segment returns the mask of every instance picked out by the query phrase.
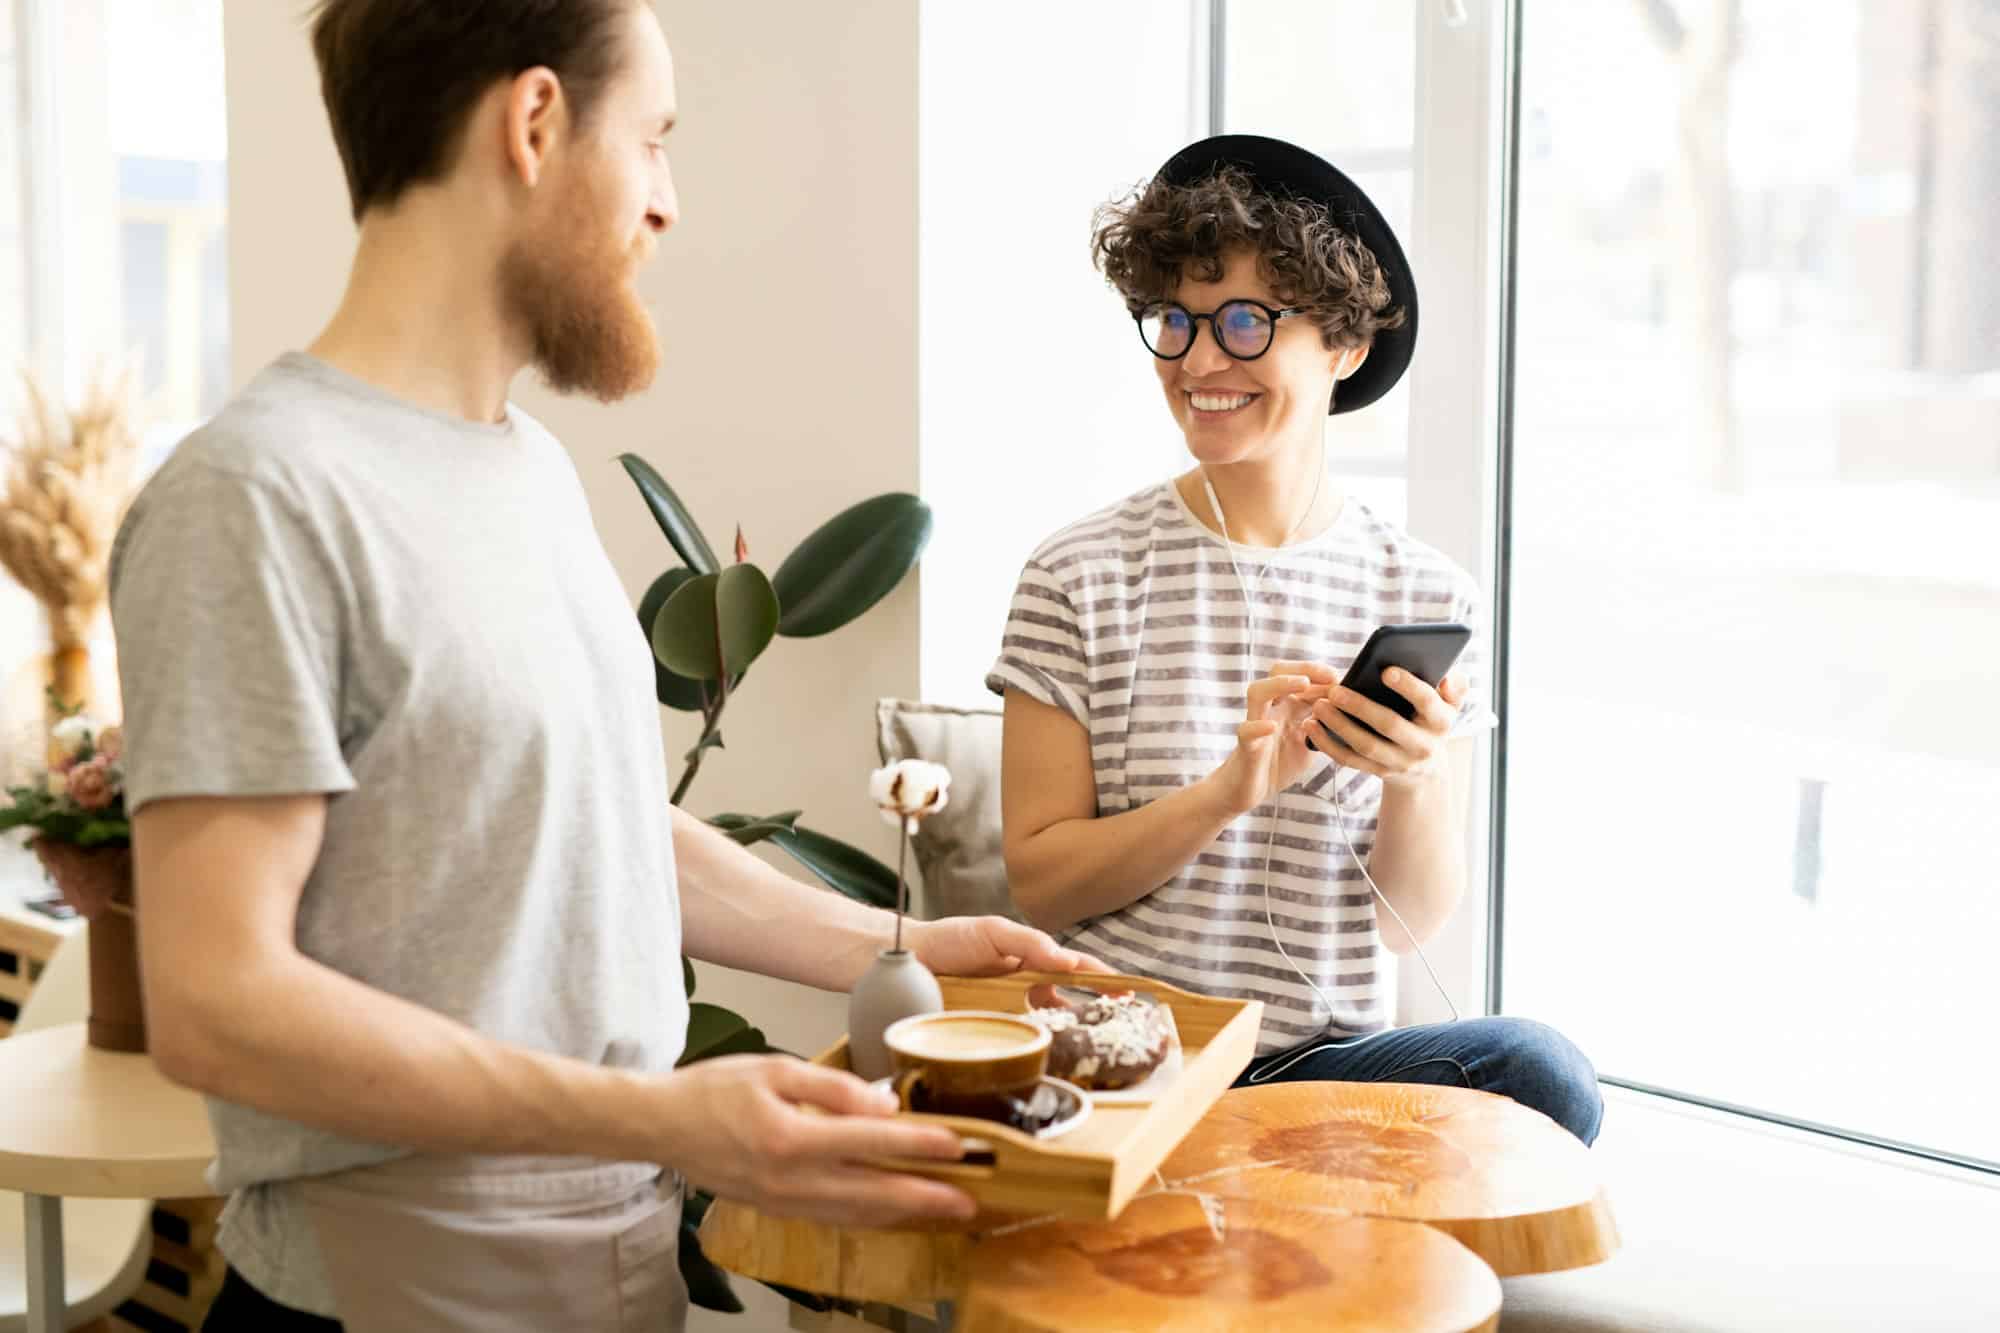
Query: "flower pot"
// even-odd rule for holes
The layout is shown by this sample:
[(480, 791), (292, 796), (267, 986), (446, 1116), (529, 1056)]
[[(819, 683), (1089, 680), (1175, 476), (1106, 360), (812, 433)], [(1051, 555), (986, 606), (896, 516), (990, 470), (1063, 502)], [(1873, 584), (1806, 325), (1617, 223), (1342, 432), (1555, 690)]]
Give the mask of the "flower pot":
[(907, 949), (884, 949), (850, 991), (849, 1018), (849, 1060), (852, 1073), (872, 1081), (891, 1074), (891, 1061), (882, 1036), (890, 1025), (905, 1017), (943, 1010), (941, 987), (929, 969)]
[(96, 1048), (122, 1052), (144, 1052), (147, 1048), (133, 887), (132, 857), (129, 847), (80, 848), (37, 840), (33, 849), (66, 900), (89, 921), (90, 1007), (86, 1040)]

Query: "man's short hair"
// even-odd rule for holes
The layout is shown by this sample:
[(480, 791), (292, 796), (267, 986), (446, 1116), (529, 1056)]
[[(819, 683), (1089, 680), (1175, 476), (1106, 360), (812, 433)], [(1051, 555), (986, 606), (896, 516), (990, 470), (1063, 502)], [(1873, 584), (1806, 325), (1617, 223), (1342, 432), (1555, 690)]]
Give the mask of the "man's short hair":
[(357, 221), (370, 207), (392, 205), (410, 186), (442, 178), (456, 160), (472, 109), (494, 83), (544, 65), (558, 76), (575, 123), (586, 127), (621, 59), (619, 23), (635, 0), (318, 0), (311, 33), (325, 102)]

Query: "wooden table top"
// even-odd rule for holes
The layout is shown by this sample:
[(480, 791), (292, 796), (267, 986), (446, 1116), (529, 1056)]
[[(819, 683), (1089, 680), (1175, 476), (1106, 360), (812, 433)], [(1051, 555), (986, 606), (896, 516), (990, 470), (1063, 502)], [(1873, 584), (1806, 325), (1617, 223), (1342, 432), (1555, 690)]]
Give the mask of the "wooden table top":
[(0, 1188), (61, 1197), (182, 1198), (212, 1195), (205, 1173), (216, 1153), (209, 1123), (200, 1095), (168, 1082), (148, 1055), (112, 1053), (89, 1046), (84, 1024), (75, 1023), (6, 1038), (0, 1050)]
[[(1386, 1247), (1405, 1244), (1402, 1228), (1427, 1228), (1455, 1238), (1487, 1271), (1484, 1280), (1458, 1283), (1477, 1300), (1419, 1326), (1455, 1332), (1482, 1326), (1481, 1301), (1498, 1290), (1495, 1277), (1554, 1271), (1602, 1262), (1619, 1247), (1616, 1228), (1587, 1148), (1546, 1116), (1489, 1093), (1408, 1085), (1300, 1082), (1226, 1092), (1168, 1159), (1135, 1206), (1164, 1198), (1205, 1199), (1212, 1209), (1244, 1206), (1293, 1215), (1309, 1228), (1362, 1217)], [(1076, 1236), (1120, 1237), (1119, 1224), (982, 1216), (970, 1229), (866, 1230), (772, 1217), (725, 1199), (710, 1207), (699, 1232), (707, 1258), (730, 1272), (845, 1299), (882, 1302), (912, 1309), (966, 1297), (981, 1255), (1009, 1236), (1050, 1236), (1058, 1249)], [(1324, 1311), (1315, 1328), (1385, 1327), (1364, 1321), (1350, 1325)], [(989, 1325), (1018, 1333), (1042, 1326), (1026, 1319)], [(1214, 1255), (1180, 1255), (1182, 1266)]]

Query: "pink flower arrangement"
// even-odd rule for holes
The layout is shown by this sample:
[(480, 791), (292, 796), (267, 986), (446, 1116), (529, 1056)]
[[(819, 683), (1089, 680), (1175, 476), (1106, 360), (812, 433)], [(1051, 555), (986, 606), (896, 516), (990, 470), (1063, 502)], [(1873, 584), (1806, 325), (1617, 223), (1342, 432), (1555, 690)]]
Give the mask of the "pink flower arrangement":
[(8, 789), (6, 804), (0, 804), (0, 834), (22, 827), (32, 831), (30, 845), (67, 900), (84, 916), (93, 917), (111, 902), (114, 885), (129, 878), (130, 825), (124, 805), (124, 738), (119, 727), (102, 725), (79, 713), (66, 713), (51, 730), (49, 769), (29, 785)]
[(94, 812), (106, 809), (118, 795), (118, 784), (108, 759), (101, 755), (72, 767), (67, 776), (67, 795), (82, 810)]

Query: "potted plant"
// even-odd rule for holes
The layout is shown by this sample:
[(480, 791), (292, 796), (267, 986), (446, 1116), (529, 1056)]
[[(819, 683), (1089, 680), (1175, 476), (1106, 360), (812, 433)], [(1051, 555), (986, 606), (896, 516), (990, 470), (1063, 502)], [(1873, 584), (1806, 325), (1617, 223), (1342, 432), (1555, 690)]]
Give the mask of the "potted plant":
[[(917, 496), (899, 493), (878, 495), (840, 512), (807, 537), (769, 576), (752, 561), (739, 525), (730, 563), (724, 565), (688, 509), (656, 470), (638, 455), (625, 454), (620, 460), (679, 560), (656, 578), (640, 600), (637, 617), (656, 657), (656, 696), (664, 707), (699, 715), (702, 726), (696, 743), (686, 754), (671, 799), (677, 806), (685, 800), (709, 750), (723, 747), (723, 721), (729, 701), (751, 667), (778, 638), (806, 638), (832, 633), (862, 616), (897, 586), (918, 562), (932, 532), (932, 512)], [(782, 849), (834, 892), (883, 908), (901, 908), (900, 873), (859, 849), (803, 824), (801, 809), (765, 814), (721, 813), (706, 820), (743, 846), (767, 841)], [(681, 960), (690, 1000), (690, 1020), (682, 1065), (732, 1054), (773, 1052), (761, 1030), (725, 1007), (693, 1001), (695, 974), (686, 959)], [(727, 1312), (742, 1311), (725, 1275), (702, 1255), (696, 1233), (711, 1198), (699, 1190), (689, 1198), (682, 1220), (680, 1263), (694, 1304)], [(790, 1299), (823, 1311), (829, 1303), (809, 1294), (778, 1287)]]
[(48, 767), (25, 784), (8, 789), (8, 804), (0, 809), (0, 834), (22, 828), (33, 830), (29, 844), (65, 902), (88, 921), (91, 1009), (86, 1032), (91, 1045), (120, 1052), (143, 1052), (146, 1048), (135, 921), (130, 824), (125, 810), (122, 731), (116, 726), (103, 726), (76, 707), (52, 696), (49, 709), (58, 718), (48, 737)]

